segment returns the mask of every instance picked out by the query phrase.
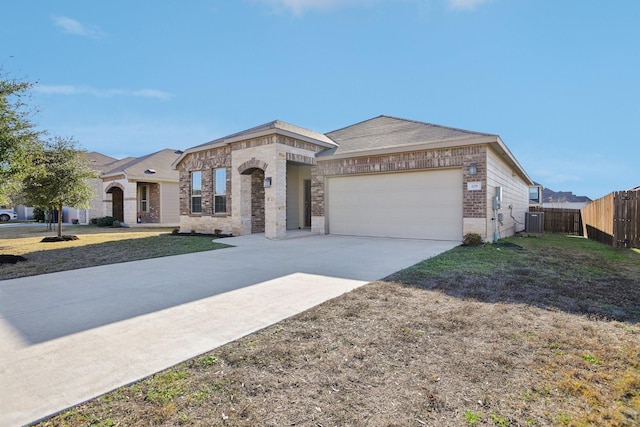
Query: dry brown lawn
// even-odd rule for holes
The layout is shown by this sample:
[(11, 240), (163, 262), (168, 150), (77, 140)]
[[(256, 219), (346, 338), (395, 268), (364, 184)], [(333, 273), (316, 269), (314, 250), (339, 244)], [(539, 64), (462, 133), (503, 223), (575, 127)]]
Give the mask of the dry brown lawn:
[(43, 426), (523, 426), (640, 426), (640, 254), (630, 250), (615, 250), (587, 240), (548, 234), (542, 238), (513, 238), (480, 248), (460, 247), (382, 280), (365, 286), (277, 324), (138, 382), (66, 411), (38, 425)]
[(57, 230), (49, 230), (46, 224), (23, 227), (12, 227), (0, 226), (0, 255), (20, 255), (28, 260), (11, 264), (0, 264), (0, 280), (102, 265), (223, 248), (227, 245), (212, 242), (211, 237), (197, 236), (177, 236), (171, 235), (172, 228), (118, 228), (77, 225), (64, 225), (62, 234), (78, 236), (78, 240), (58, 242), (42, 242), (42, 238), (57, 236)]

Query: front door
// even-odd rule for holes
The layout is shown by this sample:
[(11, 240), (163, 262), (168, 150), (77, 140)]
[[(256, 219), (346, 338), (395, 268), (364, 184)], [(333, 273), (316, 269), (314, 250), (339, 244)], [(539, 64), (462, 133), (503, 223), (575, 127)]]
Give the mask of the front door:
[(121, 222), (124, 222), (124, 202), (123, 191), (119, 188), (115, 187), (111, 190), (112, 196), (112, 217)]

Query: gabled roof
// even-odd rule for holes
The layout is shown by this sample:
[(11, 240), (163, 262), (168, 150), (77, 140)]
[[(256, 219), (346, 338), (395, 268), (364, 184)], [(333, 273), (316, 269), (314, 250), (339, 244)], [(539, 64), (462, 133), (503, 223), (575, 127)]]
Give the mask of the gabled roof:
[(110, 157), (94, 151), (90, 152), (86, 152), (86, 156), (90, 163), (93, 168), (98, 168), (102, 166), (110, 164), (118, 161), (116, 158)]
[(188, 149), (176, 159), (172, 166), (175, 168), (185, 156), (191, 153), (219, 147), (241, 141), (272, 134), (278, 134), (302, 140), (327, 148), (335, 147), (337, 144), (325, 135), (321, 133), (297, 126), (279, 120), (275, 120), (270, 122), (208, 142)]
[(531, 185), (533, 182), (498, 135), (471, 131), (389, 116), (382, 115), (326, 134), (320, 133), (277, 120), (236, 133), (187, 149), (173, 162), (172, 167), (177, 168), (181, 161), (189, 154), (214, 148), (257, 137), (273, 134), (281, 134), (313, 143), (326, 149), (315, 154), (318, 162), (336, 159), (404, 152), (412, 150), (425, 150), (485, 144), (489, 145)]
[(171, 168), (172, 163), (179, 157), (182, 152), (172, 149), (166, 149), (137, 158), (127, 158), (110, 165), (108, 170), (104, 171), (102, 175), (103, 178), (124, 174), (129, 179), (135, 179), (139, 181), (178, 181), (179, 176), (177, 171)]
[(320, 155), (339, 155), (354, 154), (358, 152), (403, 146), (418, 145), (455, 140), (461, 140), (488, 136), (493, 137), (497, 135), (475, 132), (422, 122), (383, 115), (340, 129), (325, 134), (338, 144), (337, 148), (325, 151)]
[(397, 153), (413, 150), (424, 150), (484, 144), (490, 145), (496, 152), (522, 176), (529, 185), (534, 183), (498, 135), (471, 131), (389, 116), (382, 115), (326, 134), (339, 146), (316, 154), (318, 161), (374, 155)]

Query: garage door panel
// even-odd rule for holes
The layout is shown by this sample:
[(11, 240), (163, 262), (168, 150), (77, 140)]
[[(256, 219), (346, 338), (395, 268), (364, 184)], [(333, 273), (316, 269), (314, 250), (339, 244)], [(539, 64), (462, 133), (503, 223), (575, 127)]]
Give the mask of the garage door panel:
[(332, 177), (328, 179), (327, 192), (329, 233), (336, 234), (388, 237), (458, 240), (462, 237), (462, 171), (452, 170), (397, 173), (354, 176)]

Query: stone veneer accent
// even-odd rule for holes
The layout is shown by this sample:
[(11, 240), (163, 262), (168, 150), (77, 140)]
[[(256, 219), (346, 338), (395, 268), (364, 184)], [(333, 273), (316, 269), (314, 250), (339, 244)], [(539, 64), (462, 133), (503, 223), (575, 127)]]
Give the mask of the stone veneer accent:
[(254, 169), (260, 169), (264, 171), (268, 168), (268, 164), (262, 160), (258, 160), (254, 157), (240, 165), (237, 169), (240, 174), (252, 173), (251, 170)]
[(271, 144), (280, 144), (313, 152), (317, 152), (325, 149), (309, 142), (297, 140), (297, 139), (274, 134), (262, 137), (250, 139), (243, 141), (236, 142), (231, 145), (233, 151), (241, 150), (245, 149), (258, 147)]

